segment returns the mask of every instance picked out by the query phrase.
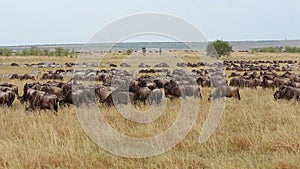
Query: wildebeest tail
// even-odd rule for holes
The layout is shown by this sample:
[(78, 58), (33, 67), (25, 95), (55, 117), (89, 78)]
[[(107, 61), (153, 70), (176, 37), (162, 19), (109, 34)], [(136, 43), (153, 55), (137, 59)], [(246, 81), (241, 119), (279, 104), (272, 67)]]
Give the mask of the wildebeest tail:
[(13, 92), (9, 92), (9, 95), (8, 104), (6, 105), (11, 106), (13, 102), (15, 99), (15, 94)]
[(239, 92), (239, 88), (237, 88), (237, 95), (239, 100), (241, 100), (240, 93)]

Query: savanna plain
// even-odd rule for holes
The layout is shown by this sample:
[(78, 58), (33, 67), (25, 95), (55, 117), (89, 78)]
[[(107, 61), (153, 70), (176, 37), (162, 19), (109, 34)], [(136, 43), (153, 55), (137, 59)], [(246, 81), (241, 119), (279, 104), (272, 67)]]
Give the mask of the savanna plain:
[[(200, 87), (202, 98), (199, 102), (199, 112), (194, 126), (185, 138), (171, 150), (159, 155), (152, 157), (137, 159), (116, 156), (96, 145), (82, 129), (75, 110), (73, 106), (60, 108), (57, 117), (49, 110), (44, 110), (25, 113), (25, 106), (16, 99), (11, 107), (4, 106), (0, 107), (0, 168), (152, 168), (239, 168), (266, 168), (295, 169), (300, 168), (300, 104), (296, 101), (279, 100), (275, 101), (273, 97), (275, 90), (262, 88), (252, 89), (248, 88), (240, 89), (241, 101), (233, 98), (226, 99), (225, 109), (217, 129), (209, 139), (201, 145), (199, 139), (205, 119), (208, 114), (211, 103), (207, 98), (213, 89)], [(139, 124), (126, 119), (113, 107), (105, 107), (99, 104), (101, 111), (110, 125), (119, 132), (133, 137), (146, 137), (155, 135), (164, 131), (175, 121), (178, 114), (178, 109), (175, 105), (180, 105), (180, 99), (167, 100), (165, 111), (158, 119), (148, 124)], [(0, 62), (6, 63), (6, 67), (0, 67), (0, 74), (8, 74), (15, 73), (20, 74), (29, 73), (37, 69), (41, 71), (35, 81), (47, 82), (39, 79), (44, 71), (54, 69), (48, 68), (14, 67), (9, 65), (13, 62), (20, 64), (24, 63), (55, 62), (63, 64), (67, 62), (76, 62), (76, 58), (58, 57), (22, 57), (12, 56), (10, 57), (0, 57)], [(254, 54), (234, 52), (228, 57), (221, 57), (221, 60), (295, 60), (300, 61), (300, 54), (265, 54), (258, 53)], [(23, 86), (33, 80), (12, 80), (7, 77), (1, 77), (1, 83), (6, 82), (18, 85), (20, 94), (23, 95)], [(118, 64), (127, 56), (120, 54), (112, 54), (103, 59), (103, 61)], [(196, 62), (197, 58), (185, 52), (171, 53), (185, 61)], [(143, 109), (143, 104), (138, 106)], [(71, 79), (65, 78), (65, 82)], [(99, 67), (97, 69), (108, 69)], [(232, 72), (228, 71), (227, 76)]]

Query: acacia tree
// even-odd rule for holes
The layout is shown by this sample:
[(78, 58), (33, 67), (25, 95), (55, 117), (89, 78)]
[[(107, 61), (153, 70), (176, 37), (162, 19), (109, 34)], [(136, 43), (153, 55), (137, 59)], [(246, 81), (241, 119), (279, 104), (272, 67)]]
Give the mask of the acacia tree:
[(211, 56), (212, 57), (218, 58), (222, 56), (229, 56), (232, 51), (232, 47), (228, 42), (220, 40), (218, 40), (213, 42), (212, 42), (208, 44), (206, 49), (207, 53), (207, 55)]

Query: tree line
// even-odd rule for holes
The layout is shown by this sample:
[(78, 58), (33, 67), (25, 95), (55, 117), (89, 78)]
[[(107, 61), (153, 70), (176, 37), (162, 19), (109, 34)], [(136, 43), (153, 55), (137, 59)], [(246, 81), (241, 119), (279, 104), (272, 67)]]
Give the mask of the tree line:
[(55, 48), (54, 50), (46, 49), (41, 49), (35, 46), (32, 46), (32, 47), (28, 49), (26, 48), (19, 51), (15, 51), (11, 49), (7, 48), (0, 48), (0, 56), (50, 56), (67, 57), (73, 57), (77, 56), (77, 52), (76, 54), (75, 50), (71, 50), (62, 48)]
[(291, 53), (300, 53), (300, 48), (296, 47), (284, 46), (286, 47), (273, 47), (257, 48), (253, 48), (251, 49), (251, 53), (259, 53), (257, 52), (264, 53), (284, 53), (282, 52)]

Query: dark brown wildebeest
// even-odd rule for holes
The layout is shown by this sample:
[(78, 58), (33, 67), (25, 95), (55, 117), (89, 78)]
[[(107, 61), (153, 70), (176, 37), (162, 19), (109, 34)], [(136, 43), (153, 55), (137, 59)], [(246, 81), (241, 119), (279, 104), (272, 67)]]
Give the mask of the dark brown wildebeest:
[(241, 76), (239, 73), (233, 72), (229, 75), (229, 79), (231, 77), (236, 77)]
[(298, 101), (299, 101), (300, 97), (300, 89), (289, 86), (283, 86), (279, 88), (279, 90), (274, 93), (274, 99), (276, 100), (281, 99), (285, 99), (289, 100), (294, 99)]
[(278, 77), (274, 78), (274, 84), (277, 88), (281, 88), (279, 87), (286, 85), (292, 81), (288, 78), (276, 78)]
[(95, 96), (98, 101), (103, 103), (112, 92), (110, 89), (104, 86), (99, 86), (101, 87), (96, 87), (95, 90)]
[(25, 109), (28, 110), (35, 110), (36, 108), (41, 109), (49, 109), (53, 111), (55, 115), (57, 115), (58, 109), (58, 99), (56, 95), (52, 94), (47, 94), (44, 92), (35, 90), (33, 94), (34, 99), (30, 101), (30, 106)]
[(262, 86), (264, 89), (267, 88), (272, 88), (274, 91), (275, 86), (273, 80), (268, 80), (267, 78), (263, 78)]
[(300, 88), (300, 82), (292, 82), (287, 85), (295, 88)]
[(18, 86), (14, 84), (5, 83), (1, 83), (3, 84), (0, 84), (0, 90), (2, 90), (6, 88), (8, 88), (14, 92), (16, 96), (19, 96), (18, 90)]
[(35, 77), (33, 75), (25, 74), (19, 78), (21, 79), (19, 80), (26, 80), (30, 79), (31, 80), (35, 80)]
[(143, 102), (145, 106), (146, 103), (147, 98), (148, 99), (151, 92), (151, 90), (147, 87), (142, 87), (138, 86), (136, 90), (136, 94), (135, 92), (137, 100), (139, 100)]
[(213, 100), (219, 98), (225, 97), (232, 98), (230, 97), (238, 98), (239, 100), (241, 99), (239, 91), (239, 88), (238, 87), (226, 86), (220, 86), (216, 88), (213, 93), (209, 96), (209, 101), (211, 97)]
[(241, 78), (232, 78), (229, 83), (230, 86), (239, 87), (240, 86), (240, 82), (239, 79)]
[(16, 63), (11, 63), (11, 66), (20, 66)]
[(182, 93), (179, 86), (175, 81), (171, 80), (169, 80), (171, 81), (165, 84), (164, 92), (166, 97), (181, 97), (181, 93)]
[(12, 91), (8, 89), (7, 89), (3, 91), (0, 91), (0, 105), (4, 105), (5, 104), (9, 107), (11, 107), (13, 102), (14, 102), (15, 98), (15, 93)]
[(10, 78), (11, 79), (19, 79), (23, 76), (21, 76), (17, 74), (12, 74)]
[(167, 82), (167, 80), (155, 79), (152, 81), (156, 84), (157, 88), (164, 88), (164, 87)]
[(73, 91), (71, 90), (69, 90), (63, 98), (62, 105), (66, 104), (68, 105), (73, 104), (77, 107), (79, 107), (82, 103), (83, 105), (84, 101), (83, 90), (79, 89)]
[(50, 79), (55, 80), (63, 80), (63, 76), (59, 74), (54, 73), (52, 74), (44, 73), (41, 79), (42, 80)]
[(210, 81), (209, 77), (203, 76), (199, 76), (196, 80), (197, 84), (202, 86), (203, 87), (210, 87)]
[(62, 96), (65, 97), (66, 96), (68, 92), (72, 90), (72, 84), (68, 83), (65, 83), (67, 84), (63, 84), (61, 87), (62, 91)]
[(254, 83), (254, 87), (257, 88), (258, 86), (262, 86), (263, 84), (263, 80), (256, 78), (254, 78), (253, 81)]
[(62, 95), (62, 89), (58, 87), (55, 86), (45, 85), (43, 86), (42, 86), (40, 90), (45, 92), (49, 94), (52, 94), (56, 95), (60, 102), (61, 101), (62, 101), (63, 96)]

